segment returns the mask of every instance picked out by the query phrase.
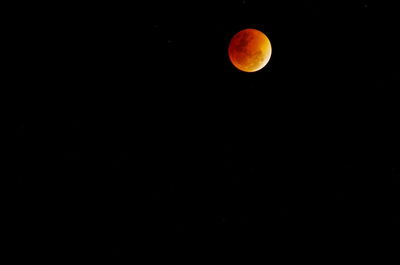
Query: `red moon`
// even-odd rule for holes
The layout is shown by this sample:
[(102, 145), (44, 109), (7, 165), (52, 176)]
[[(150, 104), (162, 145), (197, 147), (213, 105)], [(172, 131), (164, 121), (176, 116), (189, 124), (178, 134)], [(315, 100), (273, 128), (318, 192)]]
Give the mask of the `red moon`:
[(267, 36), (262, 32), (258, 30), (254, 29), (245, 29), (240, 31), (234, 35), (230, 42), (228, 51), (230, 60), (235, 67), (242, 71), (247, 72), (254, 72), (259, 70), (266, 66), (270, 59), (272, 53), (272, 49), (271, 44)]

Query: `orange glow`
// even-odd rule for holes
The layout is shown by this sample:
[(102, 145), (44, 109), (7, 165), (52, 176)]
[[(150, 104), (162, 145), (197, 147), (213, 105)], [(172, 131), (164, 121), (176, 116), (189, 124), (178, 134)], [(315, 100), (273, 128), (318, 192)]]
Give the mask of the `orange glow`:
[(230, 60), (235, 67), (242, 71), (247, 72), (254, 72), (259, 70), (263, 68), (269, 61), (271, 56), (272, 50), (271, 44), (268, 38), (265, 34), (258, 30), (254, 29), (244, 29), (233, 36), (230, 42), (228, 51)]

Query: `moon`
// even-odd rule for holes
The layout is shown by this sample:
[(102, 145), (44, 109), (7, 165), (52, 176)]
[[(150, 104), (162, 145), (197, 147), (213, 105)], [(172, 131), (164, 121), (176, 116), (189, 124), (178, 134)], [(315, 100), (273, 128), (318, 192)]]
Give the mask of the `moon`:
[(271, 44), (267, 36), (262, 32), (256, 29), (244, 29), (235, 34), (232, 38), (230, 42), (228, 52), (230, 60), (235, 67), (242, 71), (247, 72), (255, 72), (265, 67), (271, 58), (272, 50)]

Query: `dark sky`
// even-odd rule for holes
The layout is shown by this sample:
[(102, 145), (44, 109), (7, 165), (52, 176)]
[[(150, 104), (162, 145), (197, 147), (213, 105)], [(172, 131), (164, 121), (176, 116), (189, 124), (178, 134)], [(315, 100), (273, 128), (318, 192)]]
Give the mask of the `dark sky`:
[[(397, 238), (400, 223), (399, 200), (399, 120), (400, 72), (399, 65), (398, 10), (393, 1), (269, 1), (233, 0), (229, 1), (148, 1), (119, 4), (99, 3), (81, 5), (19, 6), (17, 12), (22, 19), (9, 19), (14, 37), (10, 39), (16, 51), (14, 86), (18, 88), (14, 123), (17, 140), (12, 155), (17, 183), (15, 224), (16, 238), (15, 257), (31, 264), (57, 264), (61, 261), (106, 261), (110, 264), (293, 264), (360, 263), (373, 260), (381, 264), (400, 264), (394, 257), (399, 243), (388, 243)], [(239, 72), (229, 61), (227, 47), (232, 36), (243, 28), (256, 28), (268, 35), (272, 45), (272, 57), (266, 68), (254, 73)]]

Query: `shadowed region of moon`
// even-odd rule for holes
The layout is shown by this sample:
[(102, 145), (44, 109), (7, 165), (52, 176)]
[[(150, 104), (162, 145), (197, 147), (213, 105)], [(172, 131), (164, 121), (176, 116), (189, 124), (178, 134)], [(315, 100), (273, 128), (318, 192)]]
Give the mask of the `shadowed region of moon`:
[(266, 35), (260, 31), (255, 29), (245, 29), (241, 31), (234, 35), (230, 42), (228, 51), (230, 60), (235, 67), (242, 71), (247, 72), (254, 72), (259, 70), (266, 66), (270, 59), (272, 51), (271, 43)]

